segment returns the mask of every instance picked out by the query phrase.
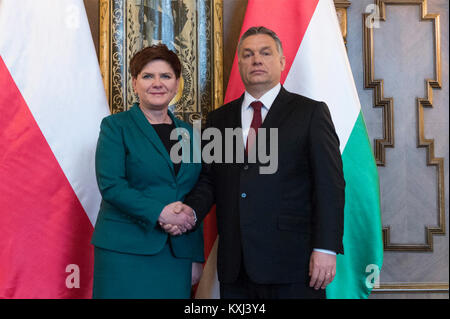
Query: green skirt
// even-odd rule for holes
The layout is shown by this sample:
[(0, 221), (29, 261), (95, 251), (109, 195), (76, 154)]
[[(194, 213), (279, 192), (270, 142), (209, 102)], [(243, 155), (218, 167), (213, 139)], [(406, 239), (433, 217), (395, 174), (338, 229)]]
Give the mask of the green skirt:
[(93, 298), (98, 299), (185, 299), (190, 298), (191, 290), (192, 262), (190, 259), (176, 258), (172, 252), (168, 241), (162, 251), (155, 255), (139, 255), (122, 253), (95, 247), (93, 294)]

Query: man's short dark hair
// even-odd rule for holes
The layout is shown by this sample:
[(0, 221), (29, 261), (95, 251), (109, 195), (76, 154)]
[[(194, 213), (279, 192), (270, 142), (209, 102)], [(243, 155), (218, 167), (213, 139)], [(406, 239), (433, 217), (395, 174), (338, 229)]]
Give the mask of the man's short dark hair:
[(239, 52), (241, 44), (242, 44), (243, 40), (250, 36), (261, 34), (269, 35), (275, 42), (277, 47), (278, 52), (282, 55), (283, 55), (283, 50), (281, 41), (275, 32), (263, 26), (256, 26), (250, 28), (244, 33), (239, 41), (238, 46), (238, 52)]

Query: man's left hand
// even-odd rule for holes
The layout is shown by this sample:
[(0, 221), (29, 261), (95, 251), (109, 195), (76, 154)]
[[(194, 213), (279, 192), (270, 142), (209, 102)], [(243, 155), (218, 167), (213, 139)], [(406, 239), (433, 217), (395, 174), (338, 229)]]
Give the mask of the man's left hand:
[(328, 284), (332, 282), (336, 273), (336, 257), (337, 256), (317, 251), (313, 251), (311, 255), (309, 267), (309, 275), (311, 278), (309, 286), (317, 290), (320, 288), (325, 289)]

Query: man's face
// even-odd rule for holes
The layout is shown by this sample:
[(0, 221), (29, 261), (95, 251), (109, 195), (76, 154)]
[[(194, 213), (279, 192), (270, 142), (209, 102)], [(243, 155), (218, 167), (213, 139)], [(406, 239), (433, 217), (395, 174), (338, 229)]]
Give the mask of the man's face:
[(238, 54), (238, 61), (240, 74), (245, 87), (250, 94), (253, 91), (263, 94), (280, 82), (281, 73), (284, 69), (285, 65), (285, 57), (278, 52), (276, 42), (269, 35), (263, 34), (256, 34), (248, 37), (242, 41)]

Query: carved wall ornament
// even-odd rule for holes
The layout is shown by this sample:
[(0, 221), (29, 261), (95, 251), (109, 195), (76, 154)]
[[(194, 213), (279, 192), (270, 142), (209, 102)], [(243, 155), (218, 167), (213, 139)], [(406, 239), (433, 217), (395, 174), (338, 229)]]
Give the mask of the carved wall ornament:
[[(440, 19), (439, 14), (427, 13), (427, 0), (375, 0), (375, 5), (379, 12), (379, 20), (386, 21), (386, 5), (420, 5), (421, 9), (421, 20), (428, 20), (432, 22), (434, 27), (434, 46), (435, 58), (434, 69), (435, 79), (426, 79), (425, 82), (427, 96), (423, 98), (417, 98), (417, 134), (418, 138), (417, 143), (418, 148), (426, 148), (427, 152), (427, 166), (436, 166), (437, 172), (437, 190), (438, 194), (437, 199), (437, 226), (425, 226), (425, 244), (401, 244), (391, 243), (390, 236), (390, 226), (383, 227), (384, 247), (385, 251), (411, 251), (424, 252), (433, 250), (433, 235), (445, 235), (445, 207), (444, 174), (443, 158), (435, 157), (434, 150), (434, 139), (425, 139), (424, 120), (424, 107), (433, 108), (433, 89), (441, 88), (441, 61), (440, 38)], [(370, 26), (376, 23), (375, 16), (365, 13), (363, 16), (363, 38), (364, 56), (365, 88), (374, 89), (373, 98), (374, 107), (379, 107), (383, 108), (383, 139), (375, 139), (375, 158), (378, 166), (385, 166), (385, 147), (394, 147), (394, 103), (393, 98), (385, 98), (383, 92), (383, 79), (374, 79), (374, 53), (373, 36), (374, 28)], [(372, 23), (367, 23), (368, 19), (373, 19)]]

